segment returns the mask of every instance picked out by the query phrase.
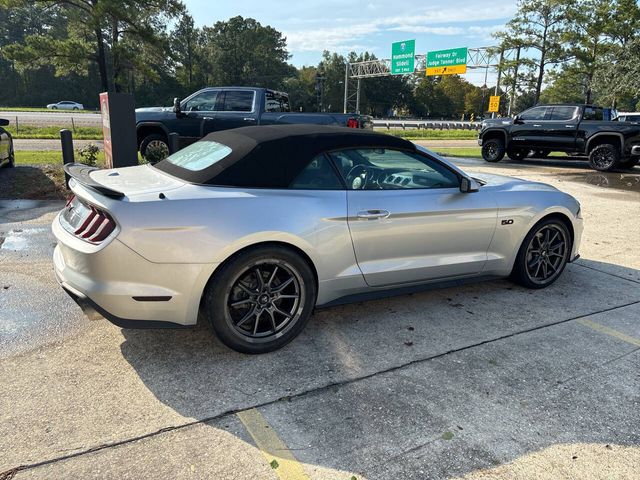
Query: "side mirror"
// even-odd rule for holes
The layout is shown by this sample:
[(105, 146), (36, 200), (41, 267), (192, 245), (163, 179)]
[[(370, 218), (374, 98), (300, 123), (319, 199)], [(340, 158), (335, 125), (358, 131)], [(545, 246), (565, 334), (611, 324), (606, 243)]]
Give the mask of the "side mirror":
[(8, 119), (0, 119), (0, 126), (5, 127), (3, 126), (8, 126), (10, 122)]
[(523, 121), (519, 115), (515, 115), (513, 121), (514, 124), (521, 124), (525, 123)]
[(463, 193), (469, 193), (476, 192), (479, 190), (479, 186), (477, 182), (471, 178), (467, 177), (462, 177), (460, 184), (460, 191)]
[(180, 103), (180, 99), (177, 97), (174, 98), (173, 107), (173, 112), (178, 116), (180, 116), (182, 112), (181, 109)]

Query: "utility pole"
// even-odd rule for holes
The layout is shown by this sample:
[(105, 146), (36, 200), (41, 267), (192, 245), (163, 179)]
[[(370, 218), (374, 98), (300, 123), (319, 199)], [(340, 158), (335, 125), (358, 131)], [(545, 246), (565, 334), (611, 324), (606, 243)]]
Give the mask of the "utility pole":
[(350, 68), (349, 62), (346, 62), (345, 70), (344, 91), (344, 98), (343, 113), (347, 114), (348, 93), (349, 71), (349, 66)]
[[(502, 70), (502, 66), (504, 58), (504, 49), (502, 49), (500, 55), (496, 85), (494, 93), (494, 96), (498, 96), (501, 78)], [(492, 118), (495, 118), (496, 114), (496, 112), (492, 112)]]
[(513, 79), (511, 91), (511, 95), (509, 101), (508, 116), (511, 116), (512, 112), (515, 102), (516, 91), (517, 85), (517, 78), (521, 49), (520, 45), (516, 51), (516, 57), (515, 62)]

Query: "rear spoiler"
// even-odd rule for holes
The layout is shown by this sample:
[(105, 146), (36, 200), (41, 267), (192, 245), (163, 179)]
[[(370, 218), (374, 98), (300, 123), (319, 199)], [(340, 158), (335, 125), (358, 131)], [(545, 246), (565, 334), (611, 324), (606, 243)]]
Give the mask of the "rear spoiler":
[(90, 174), (92, 171), (99, 170), (98, 168), (79, 163), (70, 163), (68, 164), (64, 164), (63, 168), (65, 173), (82, 185), (106, 196), (111, 198), (118, 199), (123, 198), (125, 194), (116, 190), (114, 190), (97, 182), (91, 178)]

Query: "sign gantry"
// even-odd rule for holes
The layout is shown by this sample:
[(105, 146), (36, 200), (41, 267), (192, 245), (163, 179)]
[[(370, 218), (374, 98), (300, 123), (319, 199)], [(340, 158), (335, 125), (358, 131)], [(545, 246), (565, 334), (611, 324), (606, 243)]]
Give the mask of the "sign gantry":
[[(351, 63), (347, 62), (345, 70), (344, 93), (344, 113), (353, 112), (359, 113), (361, 79), (383, 77), (395, 74), (409, 75), (411, 74), (430, 75), (456, 74), (465, 73), (467, 69), (485, 69), (485, 81), (489, 69), (498, 69), (498, 79), (495, 91), (498, 91), (503, 61), (510, 57), (516, 50), (502, 50), (497, 47), (460, 48), (430, 52), (426, 54), (415, 54), (415, 41), (410, 41), (392, 43), (392, 58), (395, 53), (402, 55), (401, 44), (405, 43), (404, 52), (405, 57), (411, 47), (414, 52), (413, 71), (406, 65), (398, 65), (408, 59), (404, 57), (397, 57), (394, 70), (394, 59), (382, 59)], [(409, 71), (398, 72), (403, 68)], [(430, 60), (435, 63), (429, 65)], [(427, 72), (431, 68), (431, 74)]]

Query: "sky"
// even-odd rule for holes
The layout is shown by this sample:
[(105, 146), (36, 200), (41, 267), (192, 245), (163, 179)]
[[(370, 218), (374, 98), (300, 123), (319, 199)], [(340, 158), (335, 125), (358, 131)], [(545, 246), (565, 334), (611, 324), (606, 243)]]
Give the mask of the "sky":
[[(355, 0), (234, 0), (183, 0), (198, 26), (208, 25), (238, 15), (254, 18), (264, 25), (269, 25), (282, 32), (286, 38), (292, 64), (298, 67), (305, 65), (315, 65), (319, 62), (323, 49), (340, 53), (370, 51), (380, 58), (390, 58), (392, 42), (416, 39), (416, 54), (449, 48), (493, 46), (495, 42), (490, 34), (502, 28), (515, 12), (517, 0), (404, 0), (400, 1), (378, 0), (361, 1)], [(472, 82), (480, 85), (484, 80), (484, 72), (469, 70), (465, 78)]]

